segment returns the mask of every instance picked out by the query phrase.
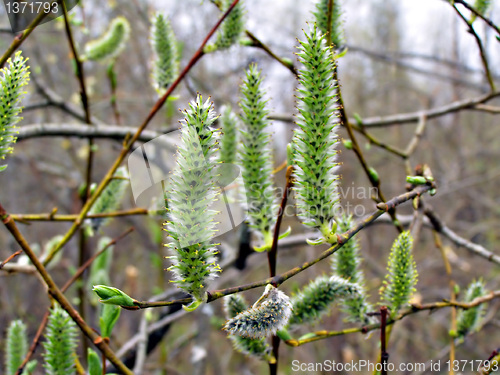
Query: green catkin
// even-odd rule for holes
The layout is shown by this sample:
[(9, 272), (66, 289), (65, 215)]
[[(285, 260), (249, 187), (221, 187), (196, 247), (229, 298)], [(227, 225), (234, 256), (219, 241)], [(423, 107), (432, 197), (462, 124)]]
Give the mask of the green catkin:
[(25, 324), (20, 320), (15, 320), (10, 323), (7, 332), (5, 351), (5, 367), (6, 375), (14, 375), (19, 367), (22, 363), (27, 353), (28, 345)]
[(130, 25), (127, 19), (123, 17), (116, 17), (111, 22), (108, 28), (100, 38), (88, 42), (85, 46), (85, 53), (84, 58), (88, 60), (99, 61), (113, 58), (119, 55), (125, 47), (130, 35)]
[(258, 251), (262, 251), (271, 249), (274, 228), (278, 207), (272, 177), (273, 163), (270, 145), (271, 139), (270, 135), (267, 131), (269, 127), (268, 112), (264, 98), (264, 91), (261, 87), (262, 79), (256, 64), (251, 64), (241, 87), (241, 96), (240, 107), (242, 112), (241, 119), (242, 128), (240, 134), (241, 146), (239, 151), (242, 174), (245, 190), (249, 225), (255, 233), (263, 239), (263, 246), (254, 249)]
[(226, 322), (224, 329), (233, 335), (237, 335), (254, 339), (267, 337), (276, 334), (277, 331), (285, 327), (289, 320), (292, 310), (290, 300), (288, 296), (273, 286), (269, 284), (266, 288), (264, 293), (256, 303), (250, 308), (241, 312)]
[[(129, 176), (126, 167), (121, 167), (116, 170), (114, 177), (94, 203), (89, 211), (89, 214), (109, 213), (115, 211), (119, 208), (128, 185), (129, 185)], [(90, 219), (86, 219), (85, 223), (91, 235), (95, 232), (102, 228), (110, 222), (112, 218), (94, 218)]]
[(215, 232), (215, 212), (209, 208), (216, 199), (215, 176), (214, 169), (216, 165), (215, 154), (217, 147), (218, 132), (212, 128), (216, 118), (212, 104), (208, 101), (204, 102), (199, 94), (197, 99), (189, 105), (189, 109), (185, 110), (185, 118), (181, 125), (181, 144), (178, 149), (176, 169), (174, 169), (167, 194), (169, 200), (168, 215), (168, 220), (165, 226), (171, 240), (167, 245), (172, 255), (170, 259), (173, 265), (168, 269), (173, 272), (175, 277), (173, 281), (180, 288), (194, 297), (193, 309), (206, 299), (206, 291), (209, 281), (217, 276), (220, 269), (216, 262), (216, 250), (211, 240)]
[(291, 302), (293, 307), (293, 311), (289, 321), (289, 326), (295, 326), (306, 323), (313, 323), (320, 319), (324, 314), (328, 313), (331, 306), (334, 302), (343, 300), (347, 298), (353, 298), (361, 293), (360, 288), (357, 284), (352, 283), (338, 276), (320, 276), (311, 282), (298, 293), (292, 297)]
[(177, 45), (177, 41), (169, 20), (160, 13), (157, 13), (152, 20), (151, 37), (150, 35), (151, 46), (154, 53), (154, 57), (152, 75), (153, 86), (161, 96), (166, 90), (173, 82), (178, 75), (179, 70), (179, 66)]
[(222, 132), (219, 157), (219, 161), (223, 163), (230, 164), (234, 164), (236, 161), (238, 145), (238, 120), (236, 116), (233, 112), (230, 106), (222, 106), (221, 110), (220, 125), (221, 123)]
[(316, 4), (316, 10), (312, 13), (315, 17), (316, 22), (317, 26), (321, 32), (325, 35), (330, 32), (331, 43), (337, 48), (341, 47), (344, 43), (343, 27), (343, 23), (341, 19), (342, 13), (339, 0), (333, 0), (333, 6), (331, 20), (331, 28), (328, 27), (328, 12), (329, 0), (319, 0)]
[[(342, 310), (348, 315), (348, 321), (366, 324), (372, 320), (366, 315), (374, 309), (367, 301), (367, 297), (364, 285), (364, 278), (363, 273), (360, 268), (361, 260), (358, 237), (353, 236), (332, 256), (332, 269), (335, 274), (351, 282), (359, 285), (360, 289), (360, 293), (352, 297), (342, 301)], [(344, 215), (339, 222), (339, 230), (343, 233), (349, 230), (353, 226), (352, 217)]]
[[(264, 338), (255, 339), (247, 337), (243, 337), (238, 335), (228, 335), (231, 341), (235, 350), (245, 355), (268, 361), (271, 359), (271, 348)], [(242, 296), (238, 294), (235, 294), (224, 297), (224, 309), (227, 320), (233, 318), (238, 314), (248, 309), (248, 305)]]
[[(232, 10), (223, 22), (218, 31), (216, 42), (205, 47), (205, 51), (206, 53), (227, 49), (238, 42), (241, 35), (245, 29), (244, 20), (244, 16), (243, 1), (241, 0), (239, 2)], [(221, 11), (223, 12), (227, 11), (234, 0), (222, 0), (221, 7)]]
[(42, 343), (45, 350), (43, 355), (44, 361), (44, 366), (46, 370), (46, 375), (72, 375), (76, 374), (75, 359), (74, 357), (77, 344), (77, 329), (75, 324), (66, 312), (57, 305), (51, 312), (49, 318), (45, 333), (46, 342)]
[[(24, 59), (21, 54), (23, 52), (19, 51), (15, 54), (13, 59), (9, 58), (7, 61), (7, 66), (0, 70), (0, 161), (4, 160), (7, 154), (12, 153), (13, 149), (11, 145), (16, 142), (17, 129), (16, 124), (22, 119), (19, 115), (23, 108), (20, 104), (26, 92), (22, 90), (29, 82), (29, 68), (26, 64), (28, 59)], [(7, 168), (7, 165), (0, 165), (0, 172)]]
[(418, 276), (416, 265), (413, 258), (412, 251), (413, 239), (409, 231), (404, 231), (396, 239), (393, 244), (390, 254), (387, 268), (388, 272), (384, 281), (384, 285), (381, 289), (381, 301), (390, 308), (391, 316), (395, 316), (402, 306), (408, 304), (414, 292), (416, 291), (415, 286), (417, 282)]
[[(477, 330), (480, 326), (484, 311), (484, 303), (477, 306), (466, 310), (460, 310), (457, 317), (457, 333), (458, 337), (465, 337), (469, 333)], [(477, 280), (479, 281), (474, 281), (469, 285), (465, 294), (464, 302), (469, 303), (476, 298), (481, 297), (487, 294), (483, 280)]]
[[(474, 9), (480, 14), (484, 16), (489, 10), (490, 9), (493, 2), (492, 0), (476, 0), (474, 4)], [(477, 17), (475, 14), (472, 14), (470, 22), (474, 22)]]
[(337, 225), (334, 219), (334, 210), (339, 200), (337, 166), (338, 168), (336, 146), (338, 142), (337, 133), (339, 126), (336, 114), (336, 83), (333, 77), (334, 64), (331, 49), (325, 45), (325, 39), (314, 25), (306, 36), (306, 41), (300, 41), (298, 57), (304, 66), (299, 75), (299, 84), (297, 99), (297, 105), (298, 109), (297, 122), (299, 129), (295, 132), (293, 140), (294, 146), (295, 186), (298, 214), (304, 224), (319, 230), (323, 238), (315, 241), (315, 243), (327, 242), (332, 244), (338, 241), (335, 234)]

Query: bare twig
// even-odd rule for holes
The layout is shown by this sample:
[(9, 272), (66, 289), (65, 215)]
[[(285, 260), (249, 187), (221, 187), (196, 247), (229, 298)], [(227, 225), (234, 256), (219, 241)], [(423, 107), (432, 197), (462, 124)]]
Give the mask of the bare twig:
[(500, 256), (497, 255), (478, 244), (476, 244), (463, 238), (458, 235), (444, 224), (434, 211), (428, 206), (426, 206), (424, 212), (430, 221), (436, 231), (444, 236), (457, 245), (463, 247), (468, 250), (472, 253), (481, 257), (495, 264), (500, 265)]
[(15, 258), (22, 253), (22, 250), (18, 250), (7, 258), (2, 262), (0, 264), (0, 268), (1, 270), (4, 266)]
[(480, 54), (481, 59), (484, 69), (485, 74), (491, 90), (491, 92), (495, 92), (495, 86), (494, 81), (492, 77), (487, 58), (486, 54), (482, 45), (481, 39), (479, 37), (472, 25), (458, 9), (454, 4), (451, 5), (457, 14), (464, 22), (467, 25), (469, 33), (473, 36), (477, 44)]

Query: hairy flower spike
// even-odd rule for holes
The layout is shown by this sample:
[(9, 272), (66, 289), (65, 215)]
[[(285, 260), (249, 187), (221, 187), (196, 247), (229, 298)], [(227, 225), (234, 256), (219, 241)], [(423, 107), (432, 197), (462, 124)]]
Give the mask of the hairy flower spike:
[(127, 19), (123, 17), (116, 17), (111, 22), (108, 28), (99, 39), (88, 42), (85, 46), (85, 59), (90, 60), (99, 61), (113, 58), (119, 55), (125, 47), (130, 35), (130, 25)]
[(45, 350), (44, 356), (44, 365), (47, 375), (75, 375), (76, 371), (74, 354), (77, 344), (77, 329), (75, 324), (66, 312), (57, 305), (51, 312), (45, 332), (46, 341), (43, 345)]
[(152, 48), (155, 56), (152, 77), (154, 87), (161, 96), (178, 75), (179, 66), (177, 46), (177, 41), (169, 20), (160, 13), (158, 13), (153, 17), (150, 40)]
[(339, 0), (333, 0), (333, 5), (330, 28), (328, 26), (328, 16), (329, 0), (319, 0), (316, 4), (316, 11), (313, 13), (315, 17), (316, 23), (320, 31), (325, 35), (330, 32), (331, 43), (337, 48), (338, 48), (344, 44), (343, 27), (343, 23), (341, 19), (342, 13)]
[(222, 131), (223, 133), (221, 139), (220, 156), (219, 160), (224, 163), (231, 164), (235, 163), (237, 154), (238, 138), (238, 119), (232, 111), (231, 106), (224, 106), (221, 110), (221, 115), (220, 119)]
[[(373, 311), (373, 307), (367, 302), (367, 297), (364, 285), (364, 278), (363, 273), (360, 268), (361, 259), (359, 247), (359, 242), (357, 236), (354, 236), (343, 245), (332, 257), (332, 269), (335, 274), (346, 279), (351, 282), (359, 285), (360, 289), (360, 293), (352, 297), (342, 301), (342, 309), (348, 316), (348, 320), (352, 322), (357, 322), (367, 324), (373, 320), (368, 317), (367, 313)], [(352, 216), (345, 216), (344, 214), (339, 223), (340, 231), (343, 233), (352, 228)]]
[(17, 371), (18, 368), (22, 363), (28, 351), (28, 345), (25, 324), (20, 320), (16, 320), (11, 322), (8, 328), (5, 349), (5, 361), (6, 375), (14, 375)]
[[(94, 203), (89, 211), (89, 214), (109, 213), (118, 209), (125, 193), (126, 189), (129, 184), (129, 176), (126, 167), (121, 167), (116, 170), (114, 177)], [(93, 218), (85, 220), (85, 224), (89, 229), (89, 234), (93, 235), (93, 233), (106, 225), (110, 222), (110, 217), (106, 218)]]
[(170, 259), (173, 265), (168, 269), (173, 272), (177, 286), (194, 297), (192, 308), (196, 308), (200, 303), (206, 301), (206, 291), (209, 281), (217, 276), (220, 269), (216, 262), (216, 250), (211, 240), (215, 232), (215, 219), (216, 211), (209, 209), (217, 195), (215, 185), (215, 155), (218, 132), (211, 127), (216, 119), (212, 104), (208, 101), (204, 102), (199, 94), (195, 101), (190, 104), (181, 127), (181, 144), (178, 149), (177, 160), (177, 165), (173, 172), (168, 193), (169, 204), (168, 211), (168, 220), (165, 226), (171, 240), (168, 246), (172, 255)]
[[(268, 361), (272, 360), (271, 348), (266, 341), (265, 338), (254, 339), (256, 338), (243, 337), (238, 335), (229, 335), (229, 338), (232, 342), (235, 350), (245, 355)], [(233, 318), (238, 314), (249, 308), (244, 298), (238, 294), (235, 294), (224, 297), (224, 309), (227, 319)]]
[[(0, 161), (4, 159), (8, 153), (12, 153), (13, 149), (10, 145), (16, 142), (17, 127), (15, 125), (22, 119), (19, 115), (23, 108), (20, 103), (25, 93), (22, 88), (27, 85), (29, 81), (29, 68), (26, 64), (28, 59), (24, 59), (21, 55), (21, 51), (17, 51), (13, 59), (9, 58), (7, 62), (7, 66), (0, 70)], [(5, 169), (8, 165), (0, 165), (0, 172)]]
[[(228, 49), (238, 41), (245, 28), (243, 17), (244, 16), (243, 1), (240, 0), (223, 22), (218, 31), (216, 40), (214, 44), (209, 45), (205, 48), (205, 52), (213, 52), (217, 50), (221, 50)], [(221, 11), (223, 12), (227, 11), (234, 0), (222, 0)]]
[(289, 297), (285, 294), (270, 284), (266, 288), (264, 293), (258, 301), (250, 308), (240, 313), (226, 322), (224, 329), (231, 334), (252, 338), (261, 338), (273, 335), (279, 330), (286, 326), (290, 317), (292, 310)]
[(337, 239), (335, 234), (337, 225), (334, 219), (334, 209), (339, 200), (338, 189), (338, 177), (335, 173), (338, 165), (336, 161), (337, 156), (336, 145), (338, 141), (336, 133), (340, 125), (336, 119), (336, 84), (333, 79), (333, 63), (331, 50), (326, 46), (324, 37), (318, 31), (314, 25), (306, 37), (306, 41), (300, 43), (298, 56), (304, 67), (300, 72), (298, 95), (298, 107), (297, 124), (299, 128), (293, 137), (296, 180), (295, 185), (298, 213), (304, 224), (320, 230), (323, 238), (314, 243), (320, 243), (325, 241), (329, 243), (335, 243)]
[(418, 275), (412, 252), (413, 238), (409, 232), (405, 231), (400, 234), (394, 242), (389, 256), (388, 267), (387, 266), (388, 273), (384, 282), (384, 286), (381, 291), (382, 302), (386, 304), (390, 307), (392, 317), (398, 312), (400, 308), (409, 302), (415, 290), (415, 286), (417, 282)]
[[(457, 317), (457, 333), (458, 337), (465, 337), (469, 333), (478, 329), (482, 319), (484, 311), (484, 303), (477, 306), (466, 310), (460, 310)], [(487, 294), (483, 280), (479, 280), (477, 281), (473, 281), (468, 287), (465, 295), (464, 302), (468, 303), (472, 302), (476, 298), (481, 297)]]
[(271, 249), (276, 214), (278, 208), (272, 180), (272, 172), (273, 164), (270, 146), (270, 135), (266, 131), (270, 125), (267, 118), (268, 112), (265, 107), (264, 92), (261, 87), (262, 79), (256, 65), (252, 63), (246, 73), (246, 77), (241, 87), (242, 98), (240, 103), (242, 126), (240, 134), (241, 143), (240, 154), (240, 161), (242, 168), (242, 175), (246, 192), (249, 226), (258, 234), (263, 237), (264, 243), (262, 247), (256, 248), (257, 252)]
[(356, 296), (361, 293), (360, 288), (357, 284), (352, 283), (338, 276), (320, 276), (314, 280), (301, 291), (291, 299), (293, 310), (289, 323), (291, 327), (305, 323), (312, 323), (317, 321), (322, 316), (328, 312), (330, 307), (333, 302)]

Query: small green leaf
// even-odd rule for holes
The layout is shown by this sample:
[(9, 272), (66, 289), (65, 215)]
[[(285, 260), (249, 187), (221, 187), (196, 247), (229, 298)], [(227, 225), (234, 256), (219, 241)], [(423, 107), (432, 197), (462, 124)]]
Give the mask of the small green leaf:
[(135, 304), (135, 300), (133, 299), (122, 291), (116, 288), (103, 285), (95, 285), (92, 290), (100, 297), (100, 302), (106, 304), (115, 305), (119, 306), (132, 307), (136, 306)]
[(114, 326), (118, 319), (120, 315), (121, 309), (117, 306), (108, 304), (104, 304), (101, 313), (100, 321), (101, 337), (110, 337)]

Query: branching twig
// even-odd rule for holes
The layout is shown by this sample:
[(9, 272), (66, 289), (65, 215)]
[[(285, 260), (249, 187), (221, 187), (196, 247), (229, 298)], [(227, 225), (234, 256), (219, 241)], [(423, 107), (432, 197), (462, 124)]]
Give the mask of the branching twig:
[(480, 245), (467, 240), (459, 236), (444, 224), (434, 211), (427, 205), (424, 212), (430, 221), (436, 231), (444, 236), (457, 245), (463, 247), (468, 250), (474, 254), (479, 256), (495, 264), (500, 265), (500, 256), (497, 255)]

